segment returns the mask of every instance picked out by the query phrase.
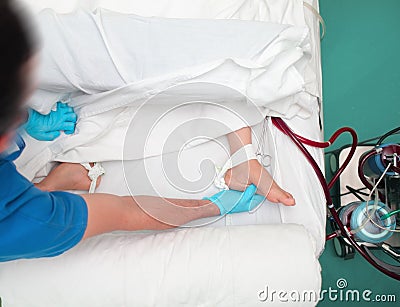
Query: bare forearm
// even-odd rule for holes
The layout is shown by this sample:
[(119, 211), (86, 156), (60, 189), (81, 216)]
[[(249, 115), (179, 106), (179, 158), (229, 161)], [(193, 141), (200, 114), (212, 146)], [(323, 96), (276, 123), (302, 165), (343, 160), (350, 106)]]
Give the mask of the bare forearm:
[(88, 223), (84, 238), (107, 232), (118, 230), (161, 230), (176, 227), (187, 223), (193, 220), (206, 217), (215, 216), (220, 214), (219, 210), (216, 205), (204, 200), (192, 200), (170, 199), (149, 196), (123, 197), (107, 194), (92, 194), (88, 195), (83, 195), (88, 207)]
[(143, 228), (150, 227), (147, 229), (160, 229), (176, 227), (187, 223), (196, 219), (219, 215), (220, 213), (218, 208), (213, 204), (205, 200), (197, 200), (177, 199), (163, 198), (151, 196), (135, 196), (134, 199), (130, 197), (125, 198), (125, 201), (137, 206), (143, 211), (139, 222)]

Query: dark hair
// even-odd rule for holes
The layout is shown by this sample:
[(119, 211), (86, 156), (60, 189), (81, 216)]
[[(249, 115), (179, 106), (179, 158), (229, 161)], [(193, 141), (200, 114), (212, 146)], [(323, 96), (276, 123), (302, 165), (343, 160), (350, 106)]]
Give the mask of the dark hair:
[(21, 70), (22, 67), (33, 54), (35, 47), (27, 25), (23, 20), (23, 14), (14, 5), (11, 0), (0, 0), (0, 136), (7, 132), (15, 122), (19, 114), (22, 102), (22, 96), (24, 91), (25, 83)]

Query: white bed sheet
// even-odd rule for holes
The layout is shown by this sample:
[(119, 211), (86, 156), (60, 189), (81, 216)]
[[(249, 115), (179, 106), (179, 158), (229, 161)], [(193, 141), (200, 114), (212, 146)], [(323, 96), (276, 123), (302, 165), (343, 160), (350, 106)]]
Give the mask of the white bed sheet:
[[(209, 159), (221, 167), (227, 158), (226, 152), (215, 142), (209, 142), (200, 146), (180, 152), (180, 156), (175, 153), (165, 155), (163, 159), (159, 157), (130, 161), (125, 163), (125, 175), (121, 162), (105, 162), (106, 174), (98, 191), (122, 195), (133, 194), (145, 194), (158, 195), (166, 197), (199, 198), (216, 193), (216, 188), (206, 184), (212, 182), (208, 175), (213, 172), (212, 163), (201, 163)], [(272, 157), (269, 169), (278, 183), (293, 194), (298, 204), (292, 208), (267, 202), (254, 213), (230, 215), (215, 222), (211, 219), (202, 221), (214, 226), (250, 224), (281, 223), (299, 223), (305, 225), (317, 242), (317, 256), (322, 250), (324, 245), (325, 227), (325, 213), (324, 198), (313, 171), (303, 156), (286, 137), (269, 124), (268, 133), (264, 135), (265, 153)], [(189, 17), (204, 18), (211, 17), (224, 18), (228, 17), (255, 20), (268, 20), (285, 22), (297, 25), (309, 25), (312, 44), (312, 57), (304, 75), (309, 91), (321, 98), (321, 86), (319, 40), (319, 26), (317, 18), (299, 0), (278, 2), (273, 0), (260, 1), (231, 0), (219, 2), (221, 12), (217, 14), (218, 6), (208, 10), (206, 5), (197, 11), (188, 11)], [(144, 5), (138, 0), (130, 2), (120, 2), (100, 1), (106, 8), (117, 9), (129, 13), (139, 13), (145, 15), (157, 15), (169, 17), (185, 17), (185, 6), (181, 0), (171, 0), (155, 8), (150, 0)], [(322, 133), (320, 126), (320, 107), (316, 102), (311, 109), (311, 117), (306, 119), (295, 117), (287, 122), (296, 132), (312, 139), (321, 139)], [(59, 6), (59, 11), (68, 12), (74, 5), (56, 2), (50, 6)], [(322, 150), (310, 149), (322, 167)], [(100, 140), (95, 146), (110, 151), (109, 146)], [(262, 135), (262, 125), (258, 125), (255, 129), (258, 140)], [(47, 7), (47, 2), (35, 2), (36, 9)], [(217, 140), (227, 149), (226, 137)], [(199, 1), (191, 5), (199, 7), (208, 1)], [(313, 6), (317, 6), (317, 1), (312, 1)], [(258, 5), (257, 10), (250, 5)], [(299, 8), (305, 12), (299, 14)], [(166, 171), (160, 175), (160, 170)], [(203, 170), (203, 176), (199, 175)], [(38, 157), (43, 158), (41, 153)]]
[[(274, 223), (298, 223), (304, 225), (314, 237), (317, 245), (316, 254), (319, 255), (323, 251), (325, 232), (325, 213), (324, 196), (313, 171), (303, 156), (291, 142), (269, 123), (266, 135), (262, 133), (262, 123), (254, 127), (258, 140), (264, 136), (264, 153), (271, 156), (269, 170), (280, 185), (294, 195), (297, 205), (292, 208), (267, 202), (254, 213), (246, 213), (231, 215), (218, 220), (210, 219), (194, 222), (194, 224), (205, 223), (213, 226)], [(214, 186), (208, 184), (213, 180), (206, 180), (213, 171), (212, 163), (203, 162), (208, 159), (221, 167), (228, 156), (217, 142), (209, 142), (181, 152), (168, 154), (163, 157), (155, 157), (125, 162), (125, 166), (119, 161), (104, 162), (106, 174), (98, 191), (122, 195), (133, 194), (147, 194), (167, 197), (198, 198), (218, 192)], [(183, 0), (166, 0), (159, 2), (148, 1), (144, 5), (141, 0), (116, 2), (103, 0), (89, 4), (94, 7), (100, 3), (105, 8), (148, 16), (157, 15), (164, 17), (173, 17), (220, 18), (235, 18), (255, 20), (264, 20), (309, 26), (312, 44), (312, 57), (306, 70), (304, 76), (308, 90), (321, 98), (321, 76), (318, 20), (308, 8), (304, 7), (301, 0), (292, 1), (228, 0), (219, 2), (211, 8), (207, 5), (207, 1), (199, 0), (190, 5), (198, 10), (188, 9)], [(318, 140), (322, 138), (320, 106), (316, 102), (311, 108), (311, 117), (306, 119), (295, 117), (286, 121), (296, 132), (312, 139)], [(46, 7), (55, 7), (61, 12), (68, 12), (76, 6), (75, 2), (28, 1), (36, 11)], [(323, 166), (322, 151), (311, 147), (311, 150), (319, 165)], [(217, 140), (227, 149), (226, 137), (222, 137)], [(316, 9), (319, 3), (315, 0), (308, 0)], [(99, 143), (95, 146), (103, 146), (104, 151), (109, 150), (108, 145)], [(160, 169), (165, 172), (160, 175)]]
[[(229, 148), (225, 137), (221, 137), (215, 142), (211, 142), (185, 150), (194, 143), (186, 144), (184, 151), (167, 154), (163, 156), (130, 161), (125, 163), (125, 173), (121, 162), (105, 162), (106, 174), (98, 191), (122, 195), (135, 194), (148, 194), (166, 197), (199, 198), (216, 193), (217, 189), (211, 185), (212, 179), (209, 175), (214, 173), (212, 163), (203, 163), (205, 159), (221, 166), (227, 158), (225, 147)], [(313, 171), (303, 156), (288, 139), (269, 124), (266, 135), (262, 133), (262, 123), (255, 127), (257, 140), (264, 136), (264, 153), (272, 157), (269, 169), (278, 184), (292, 193), (296, 199), (297, 206), (291, 208), (267, 202), (254, 213), (246, 213), (231, 215), (217, 221), (208, 219), (199, 223), (207, 223), (214, 226), (250, 224), (281, 223), (299, 223), (305, 225), (317, 242), (317, 255), (321, 252), (324, 246), (325, 226), (325, 213), (324, 198)], [(286, 15), (286, 21), (299, 25), (307, 24), (310, 29), (312, 44), (312, 58), (305, 72), (304, 79), (310, 81), (307, 85), (319, 98), (321, 91), (321, 82), (316, 82), (316, 77), (320, 81), (319, 27), (317, 19), (308, 8), (304, 7), (304, 14), (302, 19), (298, 11), (303, 8), (301, 1), (289, 2), (285, 9), (291, 13)], [(312, 139), (321, 139), (322, 133), (320, 126), (320, 106), (316, 103), (311, 105), (311, 118), (303, 119), (297, 116), (287, 122), (298, 133)], [(279, 14), (253, 16), (249, 13), (255, 10), (246, 8), (244, 17), (228, 11), (224, 15), (256, 19), (266, 18), (273, 21)], [(140, 6), (135, 1), (129, 4), (129, 13), (141, 13), (147, 16), (152, 9), (149, 1), (148, 6)], [(111, 136), (96, 141), (96, 148), (101, 148), (94, 153), (85, 155), (95, 159), (96, 153), (101, 153), (110, 152), (110, 146), (103, 140), (109, 140)], [(60, 157), (58, 161), (70, 161), (79, 159), (86, 147), (90, 149), (89, 143), (79, 150), (68, 151), (67, 156)], [(170, 7), (171, 11), (154, 10), (163, 16), (182, 17), (182, 11), (177, 9), (179, 5)], [(314, 148), (311, 150), (318, 162), (322, 165), (322, 151)], [(26, 164), (25, 170), (33, 170), (32, 163), (36, 160), (30, 155), (25, 155), (31, 164)], [(198, 12), (194, 17), (212, 16), (211, 12)], [(120, 139), (121, 130), (113, 129), (114, 139)], [(155, 144), (156, 149), (161, 148), (162, 152), (169, 152), (159, 144)], [(246, 4), (250, 2), (235, 0), (230, 2), (235, 4), (239, 3)], [(271, 7), (277, 6), (273, 0), (269, 0)], [(42, 152), (35, 157), (42, 159), (44, 156)], [(171, 3), (179, 4), (181, 0), (172, 0)], [(156, 136), (155, 139), (158, 143), (161, 138)], [(102, 120), (96, 120), (95, 127)], [(19, 162), (23, 164), (24, 154)], [(263, 1), (256, 1), (260, 6)], [(141, 157), (134, 152), (133, 156)], [(135, 148), (133, 144), (127, 147)], [(294, 4), (292, 9), (289, 4)], [(59, 146), (56, 142), (53, 146)], [(114, 152), (120, 152), (119, 148)], [(143, 10), (147, 7), (148, 12)], [(241, 123), (235, 124), (240, 127)], [(138, 127), (139, 131), (144, 128)]]
[[(292, 142), (269, 123), (265, 137), (265, 154), (272, 156), (271, 164), (268, 168), (278, 183), (293, 194), (298, 205), (294, 207), (286, 207), (266, 201), (256, 212), (230, 215), (218, 220), (211, 218), (193, 222), (191, 225), (206, 224), (212, 226), (263, 224), (278, 223), (297, 223), (305, 226), (316, 240), (316, 255), (322, 252), (325, 242), (325, 224), (326, 218), (325, 199), (314, 172), (304, 157), (297, 149)], [(98, 192), (104, 192), (125, 195), (132, 193), (136, 195), (143, 194), (161, 195), (165, 197), (190, 198), (198, 198), (218, 192), (214, 186), (210, 186), (206, 189), (200, 183), (204, 182), (206, 178), (201, 178), (201, 173), (206, 174), (213, 167), (211, 163), (201, 165), (202, 161), (210, 160), (221, 166), (227, 158), (226, 152), (215, 142), (201, 145), (187, 151), (182, 151), (179, 157), (175, 154), (166, 155), (163, 159), (159, 157), (155, 157), (144, 160), (128, 161), (123, 163), (117, 161), (103, 162), (106, 172)], [(304, 7), (305, 20), (311, 31), (313, 54), (309, 68), (312, 72), (310, 76), (318, 75), (318, 84), (310, 84), (315, 87), (315, 92), (321, 97), (322, 90), (319, 39), (319, 23), (311, 11)], [(306, 137), (316, 140), (322, 140), (320, 105), (315, 105), (312, 116), (306, 120), (296, 117), (286, 122), (296, 132)], [(308, 148), (316, 160), (323, 170), (323, 151), (315, 148)], [(263, 127), (260, 123), (254, 129), (258, 140), (261, 140)], [(171, 169), (182, 172), (179, 178), (174, 177), (177, 182), (171, 181)], [(226, 137), (218, 139), (227, 149)], [(314, 7), (318, 8), (318, 1), (309, 1)], [(159, 171), (165, 169), (166, 164), (170, 166), (163, 174)], [(193, 193), (200, 186), (204, 188), (197, 193)], [(144, 184), (147, 178), (151, 184)]]

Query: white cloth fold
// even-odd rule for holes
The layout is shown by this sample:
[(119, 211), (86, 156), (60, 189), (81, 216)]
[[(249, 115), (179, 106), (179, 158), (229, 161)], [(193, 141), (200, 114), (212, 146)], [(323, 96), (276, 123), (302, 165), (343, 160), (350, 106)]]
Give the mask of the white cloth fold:
[[(158, 104), (165, 101), (162, 94), (154, 97), (171, 87), (188, 82), (192, 83), (197, 82), (219, 84), (238, 91), (253, 103), (274, 113), (289, 117), (296, 115), (304, 117), (309, 116), (309, 110), (303, 106), (299, 110), (297, 101), (310, 100), (298, 94), (305, 92), (302, 74), (310, 58), (310, 44), (307, 27), (248, 21), (150, 18), (115, 13), (99, 9), (95, 13), (79, 10), (71, 14), (57, 15), (54, 11), (46, 10), (39, 14), (38, 19), (44, 42), (39, 86), (43, 90), (53, 93), (71, 93), (76, 96), (73, 103), (83, 117), (98, 114), (121, 106), (138, 106), (151, 97), (147, 104)], [(31, 101), (31, 106), (40, 112), (46, 113), (55, 101), (51, 101), (43, 92), (38, 92)], [(215, 93), (205, 91), (197, 92), (192, 89), (191, 96), (203, 99), (218, 97)], [(178, 95), (188, 95), (179, 91)], [(175, 104), (172, 100), (167, 104)]]
[[(200, 118), (212, 119), (225, 128), (207, 130), (208, 124), (200, 134), (209, 138), (215, 138), (243, 127), (257, 124), (267, 115), (286, 117), (298, 116), (307, 118), (316, 101), (305, 89), (303, 71), (310, 58), (310, 44), (307, 27), (235, 20), (216, 20), (147, 18), (98, 10), (94, 13), (80, 10), (70, 14), (58, 15), (53, 11), (45, 10), (37, 16), (44, 39), (40, 80), (40, 89), (32, 99), (31, 106), (44, 114), (50, 110), (56, 100), (50, 100), (51, 95), (70, 95), (79, 119), (75, 135), (58, 139), (47, 148), (41, 157), (30, 158), (26, 165), (20, 165), (22, 172), (33, 175), (48, 162), (53, 160), (67, 162), (100, 161), (143, 158), (167, 152), (179, 151), (183, 141), (195, 138), (194, 129), (187, 129), (180, 134), (178, 140), (170, 143), (167, 149), (160, 149), (160, 143), (169, 135), (164, 132), (182, 123)], [(127, 154), (125, 135), (143, 126), (134, 125), (138, 122), (151, 127), (144, 131), (149, 132), (156, 123), (160, 127), (160, 117), (163, 127), (159, 136), (153, 134), (145, 153), (139, 145), (132, 143)], [(149, 137), (141, 131), (132, 133), (134, 137)], [(207, 102), (201, 105), (192, 102), (200, 102)], [(176, 117), (170, 113), (180, 113)]]

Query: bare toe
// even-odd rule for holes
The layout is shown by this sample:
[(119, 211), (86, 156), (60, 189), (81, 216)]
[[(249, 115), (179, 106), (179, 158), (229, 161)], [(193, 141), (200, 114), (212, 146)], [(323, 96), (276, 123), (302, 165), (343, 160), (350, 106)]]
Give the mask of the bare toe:
[(291, 206), (295, 205), (295, 200), (293, 196), (289, 193), (280, 188), (274, 181), (267, 196), (268, 200), (274, 203), (280, 203), (287, 206)]

